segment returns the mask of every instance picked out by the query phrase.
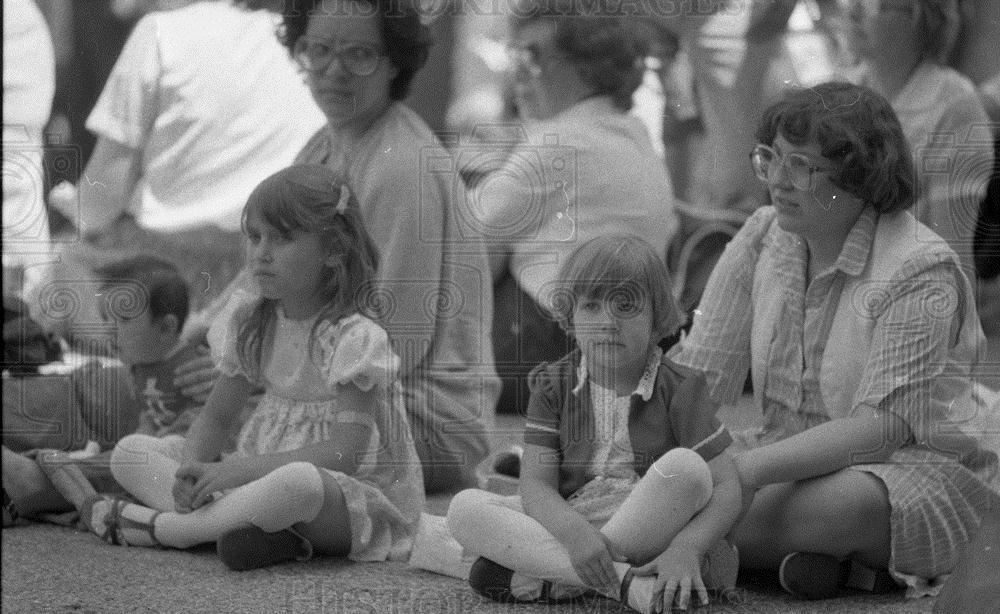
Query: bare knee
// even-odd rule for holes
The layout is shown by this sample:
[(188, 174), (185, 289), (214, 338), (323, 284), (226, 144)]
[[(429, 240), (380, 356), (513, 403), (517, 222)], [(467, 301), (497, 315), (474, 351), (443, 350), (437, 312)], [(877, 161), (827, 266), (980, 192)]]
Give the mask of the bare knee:
[(737, 533), (740, 547), (752, 559), (752, 552), (759, 550), (764, 564), (771, 564), (785, 554), (795, 551), (817, 552), (842, 557), (857, 557), (870, 564), (887, 564), (890, 545), (890, 507), (884, 486), (878, 478), (864, 472), (844, 470), (834, 474), (787, 485), (776, 485), (776, 490), (767, 494), (762, 491)]
[(704, 459), (694, 451), (686, 448), (676, 448), (669, 451), (657, 459), (651, 466), (646, 475), (657, 474), (666, 479), (670, 479), (677, 484), (673, 487), (683, 491), (683, 495), (690, 501), (695, 502), (696, 510), (705, 506), (711, 497), (713, 490), (713, 480), (710, 468)]
[[(891, 546), (891, 509), (885, 487), (879, 478), (867, 473), (855, 471), (846, 471), (844, 478), (848, 485), (844, 490), (845, 495), (840, 497), (840, 505), (829, 514), (827, 530), (833, 525), (836, 544), (842, 544), (840, 555), (846, 557), (861, 558), (864, 562), (883, 567), (888, 565)], [(820, 526), (815, 530), (823, 530)]]

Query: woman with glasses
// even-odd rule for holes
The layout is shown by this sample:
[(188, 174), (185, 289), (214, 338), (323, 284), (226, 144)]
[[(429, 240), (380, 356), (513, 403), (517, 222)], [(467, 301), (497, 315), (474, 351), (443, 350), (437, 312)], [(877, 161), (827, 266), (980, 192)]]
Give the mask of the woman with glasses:
[[(465, 217), (455, 196), (464, 190), (449, 155), (424, 121), (403, 103), (414, 77), (425, 63), (431, 43), (428, 30), (408, 0), (290, 0), (285, 3), (279, 37), (301, 69), (306, 82), (327, 121), (297, 155), (296, 164), (323, 164), (338, 171), (354, 189), (366, 227), (380, 250), (380, 264), (375, 286), (364, 290), (382, 313), (382, 321), (401, 360), (401, 381), (415, 446), (423, 465), (424, 485), (428, 492), (456, 490), (475, 483), (474, 470), (489, 450), (483, 418), (493, 411), (501, 387), (493, 365), (492, 341), (489, 324), (492, 318), (492, 288), (481, 236), (460, 222)], [(177, 381), (186, 394), (208, 394), (216, 373), (208, 358), (186, 364)], [(221, 300), (196, 318), (202, 331), (223, 305)], [(247, 283), (246, 275), (230, 287)]]
[(356, 191), (365, 223), (381, 253), (377, 287), (371, 289), (371, 299), (383, 306), (384, 323), (402, 360), (401, 372), (407, 410), (428, 491), (454, 490), (474, 483), (473, 469), (489, 450), (483, 418), (493, 411), (500, 385), (494, 369), (489, 323), (492, 317), (492, 290), (484, 248), (478, 234), (460, 226), (462, 217), (455, 194), (461, 194), (461, 181), (451, 169), (452, 160), (425, 122), (403, 103), (414, 77), (425, 63), (431, 43), (428, 30), (406, 0), (349, 0), (342, 2), (296, 0), (285, 3), (282, 40), (303, 71), (308, 86), (328, 121), (300, 152), (296, 163), (321, 163), (342, 172)]
[(714, 399), (734, 403), (752, 372), (755, 404), (763, 413), (762, 427), (737, 435), (736, 463), (744, 489), (744, 515), (733, 533), (744, 567), (777, 570), (783, 587), (800, 598), (831, 598), (844, 584), (876, 590), (905, 584), (910, 595), (934, 594), (987, 511), (998, 507), (997, 456), (965, 429), (986, 410), (972, 393), (979, 349), (984, 341), (971, 288), (953, 251), (909, 212), (915, 199), (912, 158), (903, 132), (888, 102), (869, 88), (843, 83), (827, 83), (789, 92), (763, 114), (751, 160), (755, 174), (767, 185), (772, 205), (759, 209), (730, 243), (712, 274), (690, 334), (674, 354), (676, 362), (706, 372)]
[(571, 343), (549, 314), (558, 271), (574, 248), (594, 237), (609, 233), (633, 234), (654, 245), (662, 257), (679, 226), (671, 183), (642, 122), (628, 112), (645, 70), (646, 45), (624, 19), (606, 14), (590, 14), (583, 2), (524, 1), (515, 13), (509, 48), (518, 113), (524, 121), (525, 137), (512, 149), (501, 168), (478, 182), (473, 195), (488, 244), (496, 291), (495, 340), (497, 344), (497, 364), (507, 384), (498, 411), (525, 412), (528, 400), (527, 373), (540, 362), (557, 359), (571, 349)]

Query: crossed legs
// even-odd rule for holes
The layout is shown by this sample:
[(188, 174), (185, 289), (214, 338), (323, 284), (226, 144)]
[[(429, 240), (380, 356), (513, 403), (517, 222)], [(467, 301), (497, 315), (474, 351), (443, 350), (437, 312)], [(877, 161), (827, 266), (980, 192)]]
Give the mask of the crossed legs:
[[(707, 464), (694, 452), (684, 449), (674, 449), (658, 459), (622, 505), (601, 530), (608, 538), (633, 564), (644, 564), (666, 549), (672, 539), (709, 500), (712, 490), (712, 476)], [(468, 490), (457, 494), (453, 499), (448, 512), (448, 524), (456, 540), (469, 550), (525, 576), (579, 586), (583, 584), (574, 570), (566, 548), (535, 519), (522, 512), (512, 500), (479, 490)], [(620, 575), (624, 574), (630, 565), (621, 564)]]
[[(179, 452), (184, 443), (179, 439), (158, 439), (134, 434), (122, 440), (116, 448), (112, 458), (112, 469), (116, 478), (126, 489), (147, 506), (129, 505), (121, 512), (127, 519), (151, 525), (153, 543), (180, 548), (217, 540), (225, 532), (250, 524), (270, 533), (290, 528), (309, 541), (316, 552), (341, 556), (348, 554), (351, 547), (350, 523), (343, 493), (333, 477), (308, 463), (298, 462), (282, 466), (259, 479), (232, 490), (213, 502), (189, 513), (175, 512), (172, 491), (174, 474), (179, 466)], [(133, 533), (132, 539), (142, 540), (142, 536)]]
[(793, 552), (811, 552), (852, 559), (872, 568), (887, 569), (891, 554), (890, 505), (885, 487), (877, 477), (865, 472), (847, 469), (831, 474), (799, 482), (768, 485), (757, 493), (747, 513), (735, 529), (734, 540), (739, 550), (741, 565), (756, 569), (777, 569), (785, 556)]

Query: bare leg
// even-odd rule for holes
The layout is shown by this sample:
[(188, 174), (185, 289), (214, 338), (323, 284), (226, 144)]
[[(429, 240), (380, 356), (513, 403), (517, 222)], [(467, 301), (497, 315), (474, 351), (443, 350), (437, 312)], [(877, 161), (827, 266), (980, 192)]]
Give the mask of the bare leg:
[(741, 564), (749, 568), (777, 569), (785, 555), (794, 552), (811, 552), (831, 555), (840, 558), (850, 558), (873, 568), (884, 569), (888, 567), (891, 551), (890, 506), (884, 486), (876, 476), (859, 471), (843, 470), (832, 474), (800, 482), (770, 485), (759, 491), (745, 516), (735, 530), (735, 542), (739, 549)]
[(29, 516), (44, 512), (61, 512), (73, 510), (73, 506), (56, 489), (40, 466), (32, 459), (2, 447), (2, 484), (17, 509), (19, 514)]

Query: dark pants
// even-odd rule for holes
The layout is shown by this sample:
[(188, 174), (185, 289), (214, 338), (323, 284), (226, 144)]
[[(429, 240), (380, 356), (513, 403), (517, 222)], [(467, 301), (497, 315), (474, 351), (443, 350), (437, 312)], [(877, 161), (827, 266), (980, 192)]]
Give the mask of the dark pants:
[(507, 275), (494, 286), (494, 306), (493, 337), (495, 365), (503, 386), (496, 413), (504, 413), (525, 415), (528, 406), (529, 394), (526, 377), (539, 363), (557, 360), (573, 349), (574, 342), (551, 315), (522, 290), (510, 275)]

